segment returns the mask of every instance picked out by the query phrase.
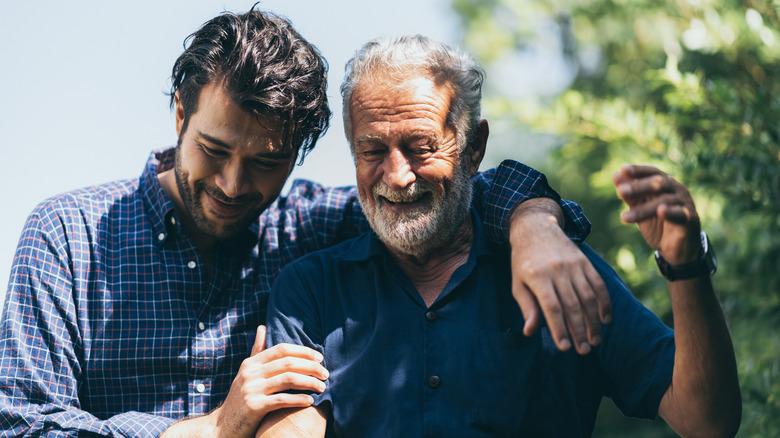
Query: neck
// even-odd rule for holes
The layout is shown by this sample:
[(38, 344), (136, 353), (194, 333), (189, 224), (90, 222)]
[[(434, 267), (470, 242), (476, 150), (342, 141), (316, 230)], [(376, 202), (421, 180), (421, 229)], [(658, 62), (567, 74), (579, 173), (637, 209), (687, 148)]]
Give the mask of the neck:
[(390, 254), (404, 273), (412, 282), (428, 307), (432, 304), (441, 293), (456, 269), (465, 263), (468, 259), (473, 239), (473, 229), (470, 216), (468, 216), (448, 244), (420, 255), (411, 255), (402, 253), (393, 248), (388, 247)]

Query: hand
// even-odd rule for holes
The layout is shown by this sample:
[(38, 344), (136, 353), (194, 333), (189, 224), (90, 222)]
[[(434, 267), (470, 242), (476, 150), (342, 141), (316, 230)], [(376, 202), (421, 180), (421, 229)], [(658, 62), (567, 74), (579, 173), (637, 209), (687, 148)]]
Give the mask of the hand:
[[(510, 242), (512, 249), (512, 273), (513, 295), (522, 310), (525, 320), (524, 335), (532, 335), (538, 328), (541, 319), (540, 308), (546, 319), (549, 330), (559, 349), (566, 352), (574, 342), (577, 352), (584, 355), (601, 342), (601, 323), (608, 324), (611, 320), (611, 302), (605, 285), (601, 277), (584, 254), (562, 231), (554, 213), (536, 204), (535, 213), (515, 211), (510, 228)], [(550, 200), (557, 210), (557, 204)]]
[(325, 388), (324, 380), (328, 378), (328, 371), (321, 365), (322, 355), (318, 352), (306, 347), (290, 344), (280, 344), (268, 349), (264, 349), (266, 328), (259, 325), (250, 357), (244, 360), (222, 405), (207, 415), (190, 420), (176, 423), (167, 430), (163, 436), (253, 437), (261, 421), (269, 412), (284, 408), (298, 408), (311, 406), (313, 398), (306, 394), (290, 394), (283, 391), (296, 390), (322, 392)]
[(701, 244), (699, 235), (700, 227), (700, 220), (689, 192), (685, 186), (653, 166), (625, 165), (613, 175), (613, 181), (617, 189), (618, 196), (629, 206), (629, 210), (623, 213), (621, 217), (624, 222), (637, 224), (643, 236), (651, 247), (659, 251), (660, 255), (672, 265), (676, 265), (696, 260), (700, 256)]

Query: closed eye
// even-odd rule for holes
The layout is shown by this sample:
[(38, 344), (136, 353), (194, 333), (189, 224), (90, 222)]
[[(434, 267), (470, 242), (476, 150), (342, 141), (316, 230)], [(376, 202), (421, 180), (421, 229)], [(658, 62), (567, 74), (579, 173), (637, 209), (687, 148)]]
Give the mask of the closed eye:
[(220, 158), (224, 157), (228, 154), (227, 153), (223, 151), (217, 149), (211, 148), (201, 143), (198, 143), (199, 148), (207, 155), (216, 158)]
[(267, 161), (255, 160), (251, 162), (253, 163), (252, 164), (256, 169), (261, 170), (273, 170), (279, 167), (281, 163), (277, 161)]

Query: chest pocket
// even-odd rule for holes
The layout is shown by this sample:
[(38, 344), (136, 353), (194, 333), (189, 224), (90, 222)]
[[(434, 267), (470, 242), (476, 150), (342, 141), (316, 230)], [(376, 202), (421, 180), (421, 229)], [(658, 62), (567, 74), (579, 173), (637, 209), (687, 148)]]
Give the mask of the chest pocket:
[(527, 337), (519, 332), (503, 332), (481, 329), (477, 335), (478, 343), (474, 348), (473, 367), (479, 385), (475, 388), (476, 416), (475, 428), (497, 437), (532, 436), (544, 436), (554, 428), (553, 417), (553, 401), (549, 394), (550, 376), (548, 370), (548, 361), (543, 353), (541, 337), (537, 334)]

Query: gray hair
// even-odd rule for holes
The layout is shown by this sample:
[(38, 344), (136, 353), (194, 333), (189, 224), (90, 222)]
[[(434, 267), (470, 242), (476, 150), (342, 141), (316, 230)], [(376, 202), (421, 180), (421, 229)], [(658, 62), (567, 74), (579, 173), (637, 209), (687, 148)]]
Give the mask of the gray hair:
[(436, 84), (448, 84), (454, 88), (454, 96), (446, 122), (455, 129), (459, 148), (462, 152), (471, 141), (476, 132), (481, 112), (481, 89), (485, 74), (484, 70), (471, 55), (421, 35), (408, 35), (392, 38), (379, 38), (364, 44), (345, 65), (345, 78), (341, 86), (344, 130), (353, 151), (352, 138), (352, 125), (350, 117), (350, 103), (354, 90), (361, 81), (381, 75), (399, 79), (409, 78), (411, 72), (429, 76)]

